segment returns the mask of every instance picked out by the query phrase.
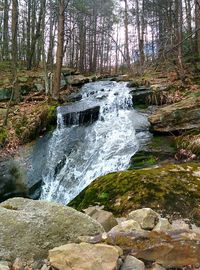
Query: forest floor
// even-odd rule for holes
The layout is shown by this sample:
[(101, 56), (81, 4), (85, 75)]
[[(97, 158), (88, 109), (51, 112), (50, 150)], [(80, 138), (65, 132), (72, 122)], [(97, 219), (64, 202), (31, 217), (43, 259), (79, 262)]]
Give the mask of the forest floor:
[[(58, 103), (53, 102), (45, 93), (34, 90), (22, 96), (21, 101), (18, 103), (12, 102), (9, 111), (7, 127), (2, 126), (6, 115), (9, 100), (0, 102), (0, 157), (4, 157), (8, 155), (13, 155), (17, 150), (20, 144), (23, 144), (34, 139), (47, 131), (56, 123), (55, 119), (56, 107)], [(141, 77), (133, 77), (129, 76), (129, 80), (139, 81), (141, 85), (149, 85), (154, 86), (158, 85), (169, 86), (170, 90), (167, 94), (167, 103), (169, 104), (177, 102), (183, 99), (187, 95), (191, 93), (200, 92), (200, 77), (198, 76), (188, 75), (186, 82), (183, 86), (182, 80), (178, 80), (175, 72), (164, 71), (160, 72), (156, 71), (149, 71)], [(43, 76), (41, 69), (30, 71), (21, 69), (17, 74), (21, 84), (32, 84), (34, 80)], [(0, 90), (11, 86), (12, 76), (10, 66), (5, 64), (4, 66), (1, 66), (0, 81)], [(67, 94), (73, 90), (66, 87), (62, 92), (62, 94)]]

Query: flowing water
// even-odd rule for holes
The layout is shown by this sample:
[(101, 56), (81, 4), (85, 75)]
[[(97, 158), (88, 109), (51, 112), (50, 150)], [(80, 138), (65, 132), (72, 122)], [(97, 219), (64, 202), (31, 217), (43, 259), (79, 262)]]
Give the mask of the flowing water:
[(41, 199), (60, 202), (60, 203), (67, 204), (95, 179), (110, 172), (124, 170), (128, 168), (131, 157), (137, 152), (141, 145), (149, 138), (147, 117), (133, 109), (131, 95), (129, 94), (130, 90), (125, 83), (121, 83), (106, 81), (85, 84), (81, 90), (82, 98), (81, 103), (99, 105), (100, 107), (100, 113), (97, 121), (86, 125), (80, 124), (73, 113), (74, 121), (74, 125), (68, 127), (64, 125), (62, 113), (62, 108), (58, 109), (57, 117), (58, 121), (57, 129), (54, 132), (48, 146), (47, 163), (46, 168), (43, 173), (43, 183)]

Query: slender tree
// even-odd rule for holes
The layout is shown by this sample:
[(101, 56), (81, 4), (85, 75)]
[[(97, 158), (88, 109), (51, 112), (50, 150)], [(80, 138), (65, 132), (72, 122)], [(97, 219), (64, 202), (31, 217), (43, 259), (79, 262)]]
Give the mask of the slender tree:
[(58, 99), (59, 97), (60, 85), (61, 75), (61, 71), (63, 59), (63, 55), (64, 37), (64, 30), (65, 20), (64, 16), (65, 6), (65, 1), (63, 0), (59, 0), (58, 4), (59, 3), (58, 7), (59, 11), (58, 20), (58, 40), (56, 58), (56, 67), (54, 75), (53, 87), (53, 91), (52, 95), (54, 99)]

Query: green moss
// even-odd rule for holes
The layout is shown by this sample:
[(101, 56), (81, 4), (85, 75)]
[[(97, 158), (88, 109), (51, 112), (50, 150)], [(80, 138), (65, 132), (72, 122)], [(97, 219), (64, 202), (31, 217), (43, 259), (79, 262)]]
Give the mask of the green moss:
[(1, 147), (5, 144), (8, 137), (8, 132), (6, 128), (0, 127), (0, 147)]
[(130, 170), (134, 169), (138, 169), (151, 167), (159, 164), (164, 161), (166, 162), (167, 161), (173, 159), (176, 153), (176, 144), (174, 138), (175, 137), (167, 136), (155, 136), (145, 145), (144, 149), (136, 153), (131, 159), (130, 166)]
[(158, 158), (150, 152), (144, 151), (140, 151), (134, 155), (131, 159), (131, 165), (129, 169), (135, 169), (147, 167), (150, 167), (157, 164), (157, 162)]
[(143, 104), (137, 103), (139, 104), (135, 103), (133, 105), (134, 109), (139, 110), (146, 110), (147, 109), (149, 105), (147, 104)]
[[(78, 196), (69, 205), (79, 210), (86, 208), (91, 205), (102, 204), (104, 205), (106, 210), (112, 211), (115, 215), (122, 215), (131, 210), (143, 207), (150, 207), (156, 210), (165, 209), (167, 213), (180, 212), (183, 216), (188, 217), (189, 213), (200, 204), (200, 164), (185, 164), (181, 165), (168, 165), (157, 168), (127, 171), (124, 172), (112, 173), (97, 179)], [(106, 196), (102, 196), (102, 194), (109, 194)]]
[(57, 105), (49, 105), (48, 108), (48, 113), (47, 117), (49, 122), (54, 122), (55, 124), (56, 114)]

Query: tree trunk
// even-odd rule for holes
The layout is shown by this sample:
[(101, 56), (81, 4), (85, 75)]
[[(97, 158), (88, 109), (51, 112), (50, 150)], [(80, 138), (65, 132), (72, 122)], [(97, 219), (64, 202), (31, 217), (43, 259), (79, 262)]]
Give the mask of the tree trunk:
[(59, 0), (59, 9), (58, 28), (58, 41), (56, 57), (56, 67), (54, 75), (53, 87), (53, 91), (52, 95), (54, 99), (58, 99), (59, 98), (60, 84), (61, 77), (61, 73), (63, 58), (63, 54), (64, 36), (64, 11), (65, 9), (64, 0)]
[(125, 47), (126, 63), (129, 70), (131, 69), (130, 57), (129, 48), (129, 38), (128, 23), (128, 5), (127, 0), (124, 0), (125, 6), (125, 15), (124, 19), (125, 31)]
[(20, 97), (19, 89), (17, 79), (17, 59), (18, 61), (17, 52), (18, 48), (17, 43), (18, 22), (18, 0), (12, 0), (12, 26), (11, 24), (12, 30), (12, 81), (13, 79), (12, 86), (12, 92), (10, 100), (8, 104), (6, 115), (4, 121), (4, 126), (7, 126), (9, 111), (11, 103), (11, 102), (14, 98), (16, 102), (18, 102)]
[[(199, 29), (200, 27), (200, 0), (195, 0), (195, 17), (196, 29)], [(197, 47), (196, 51), (198, 56), (200, 57), (200, 30), (198, 30), (196, 34), (196, 49)]]
[(8, 0), (5, 0), (4, 3), (4, 10), (3, 27), (3, 58), (4, 60), (8, 60), (9, 58), (9, 45), (8, 47), (9, 41), (8, 27), (8, 23), (9, 7)]

